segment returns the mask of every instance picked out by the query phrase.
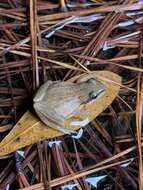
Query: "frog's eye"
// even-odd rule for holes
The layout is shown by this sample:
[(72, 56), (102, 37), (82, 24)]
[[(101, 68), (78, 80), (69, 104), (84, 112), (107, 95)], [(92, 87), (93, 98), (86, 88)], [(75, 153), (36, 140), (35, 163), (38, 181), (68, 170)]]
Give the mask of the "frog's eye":
[(90, 84), (96, 85), (96, 79), (95, 78), (91, 78), (87, 80), (87, 83), (92, 83)]
[(89, 94), (90, 101), (91, 100), (96, 99), (100, 97), (105, 91), (105, 89), (101, 89), (101, 90), (97, 92), (98, 91), (91, 91)]
[(89, 93), (89, 96), (90, 100), (95, 99), (98, 97), (98, 96), (97, 92), (93, 91)]

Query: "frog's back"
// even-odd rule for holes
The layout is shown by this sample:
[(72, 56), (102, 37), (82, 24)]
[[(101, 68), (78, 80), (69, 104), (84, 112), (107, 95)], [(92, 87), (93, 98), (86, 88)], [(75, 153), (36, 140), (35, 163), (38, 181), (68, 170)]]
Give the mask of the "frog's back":
[(47, 101), (44, 99), (47, 103), (47, 108), (52, 108), (52, 109), (55, 113), (55, 114), (59, 115), (63, 118), (66, 118), (70, 116), (74, 113), (75, 113), (78, 108), (79, 108), (80, 104), (80, 100), (76, 92), (75, 84), (71, 83), (67, 83), (63, 82), (65, 83), (60, 83), (60, 86), (58, 83), (54, 85), (51, 85), (51, 86), (48, 90), (46, 94), (46, 97)]
[(76, 84), (70, 83), (60, 82), (62, 83), (56, 83), (52, 85), (51, 84), (49, 88), (48, 88), (46, 93), (44, 97), (43, 98), (43, 102), (48, 102), (48, 104), (54, 104), (54, 105), (60, 102), (64, 102), (65, 100), (69, 100), (76, 96), (75, 85)]

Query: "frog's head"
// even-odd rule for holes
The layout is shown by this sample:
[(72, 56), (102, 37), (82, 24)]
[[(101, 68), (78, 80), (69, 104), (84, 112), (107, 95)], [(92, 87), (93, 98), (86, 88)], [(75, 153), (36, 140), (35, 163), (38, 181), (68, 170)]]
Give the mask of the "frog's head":
[(86, 81), (88, 85), (89, 85), (91, 90), (90, 91), (89, 93), (88, 91), (89, 97), (89, 101), (96, 100), (102, 96), (105, 92), (106, 90), (106, 86), (101, 82), (95, 78), (91, 78)]

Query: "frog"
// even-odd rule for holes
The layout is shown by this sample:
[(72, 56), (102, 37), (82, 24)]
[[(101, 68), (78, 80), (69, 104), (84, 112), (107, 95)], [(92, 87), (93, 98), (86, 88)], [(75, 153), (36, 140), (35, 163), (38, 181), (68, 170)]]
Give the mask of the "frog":
[(80, 108), (88, 103), (92, 103), (92, 101), (97, 101), (98, 98), (102, 97), (105, 92), (106, 92), (106, 88), (105, 84), (104, 84), (95, 78), (90, 78), (85, 81), (74, 83), (75, 82), (65, 81), (50, 81), (50, 80), (41, 85), (33, 99), (33, 106), (35, 110), (36, 113), (41, 121), (49, 127), (58, 130), (63, 133), (66, 134), (70, 135), (75, 133), (75, 131), (70, 129), (65, 128), (66, 124), (66, 120), (73, 117), (77, 115), (83, 115), (88, 114), (83, 112), (82, 112)]

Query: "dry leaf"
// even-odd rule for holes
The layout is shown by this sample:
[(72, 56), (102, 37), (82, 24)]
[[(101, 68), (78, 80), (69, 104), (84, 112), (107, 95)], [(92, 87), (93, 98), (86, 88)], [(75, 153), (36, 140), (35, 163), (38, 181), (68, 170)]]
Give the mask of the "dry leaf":
[[(20, 148), (22, 148), (28, 145), (33, 144), (40, 141), (45, 139), (49, 139), (57, 137), (63, 135), (63, 133), (59, 131), (53, 129), (43, 124), (38, 118), (28, 111), (27, 111), (14, 127), (8, 135), (4, 138), (0, 144), (0, 156), (2, 156), (12, 152)], [(88, 118), (89, 122), (91, 121), (99, 115), (102, 111), (106, 109), (108, 105), (110, 105), (117, 95), (119, 91), (121, 83), (121, 77), (114, 73), (107, 71), (95, 71), (89, 74), (84, 74), (79, 77), (77, 81), (78, 82), (82, 81), (86, 81), (87, 79), (96, 77), (107, 86), (107, 89), (105, 93), (102, 97), (98, 99), (94, 102), (84, 105), (86, 106), (81, 107), (82, 111), (86, 111), (88, 114)], [(73, 126), (75, 127), (68, 125), (70, 126), (66, 126), (66, 128), (74, 130), (81, 128), (81, 126)], [(72, 122), (75, 120), (75, 116), (74, 118), (68, 119), (68, 122)], [(82, 119), (77, 117), (79, 116), (76, 116), (76, 121), (77, 119), (81, 120)]]

